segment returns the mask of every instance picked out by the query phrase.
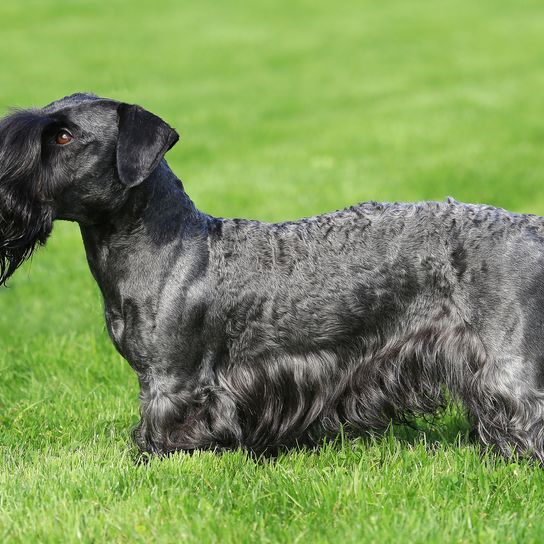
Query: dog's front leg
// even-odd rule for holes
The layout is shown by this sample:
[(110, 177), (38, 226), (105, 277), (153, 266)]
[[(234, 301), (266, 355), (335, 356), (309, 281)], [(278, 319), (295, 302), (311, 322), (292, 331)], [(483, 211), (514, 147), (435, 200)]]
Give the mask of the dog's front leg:
[(242, 435), (235, 404), (228, 394), (220, 388), (195, 384), (181, 389), (165, 376), (161, 379), (140, 379), (141, 387), (141, 420), (133, 432), (133, 437), (140, 451), (161, 455), (176, 451), (215, 450), (231, 449), (242, 446)]

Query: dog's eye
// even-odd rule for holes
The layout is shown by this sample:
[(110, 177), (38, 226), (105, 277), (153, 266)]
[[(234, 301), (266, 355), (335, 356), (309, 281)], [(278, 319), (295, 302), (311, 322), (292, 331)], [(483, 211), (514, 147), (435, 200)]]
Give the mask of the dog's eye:
[(69, 143), (73, 140), (73, 137), (71, 133), (66, 129), (62, 129), (57, 132), (57, 133), (55, 137), (55, 142), (59, 145), (65, 145)]

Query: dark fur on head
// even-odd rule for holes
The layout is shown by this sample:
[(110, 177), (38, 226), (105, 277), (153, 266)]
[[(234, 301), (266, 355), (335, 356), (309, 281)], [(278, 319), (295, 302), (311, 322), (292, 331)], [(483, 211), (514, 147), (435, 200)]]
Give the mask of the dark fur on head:
[(21, 111), (13, 113), (0, 121), (0, 284), (4, 284), (7, 280), (24, 261), (31, 256), (36, 246), (44, 244), (52, 229), (53, 219), (53, 209), (47, 198), (48, 179), (52, 174), (45, 156), (47, 151), (44, 141), (48, 130), (51, 126), (51, 120), (31, 111)]

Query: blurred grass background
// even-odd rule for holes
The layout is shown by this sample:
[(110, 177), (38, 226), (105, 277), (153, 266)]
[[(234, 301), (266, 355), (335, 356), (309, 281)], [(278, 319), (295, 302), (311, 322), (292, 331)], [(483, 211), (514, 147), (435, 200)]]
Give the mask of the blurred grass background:
[[(176, 127), (183, 138), (167, 157), (199, 208), (216, 215), (281, 220), (316, 214), (365, 200), (443, 200), (446, 196), (544, 215), (544, 4), (535, 0), (386, 1), (352, 0), (332, 4), (323, 0), (214, 2), (99, 0), (24, 0), (0, 3), (0, 114), (15, 106), (41, 105), (80, 90), (144, 105)], [(77, 227), (59, 222), (50, 241), (0, 292), (0, 542), (196, 541), (236, 542), (403, 541), (418, 542), (543, 541), (543, 471), (523, 463), (506, 465), (466, 444), (464, 419), (453, 410), (438, 429), (407, 438), (398, 430), (379, 441), (338, 444), (317, 455), (298, 451), (271, 463), (252, 463), (239, 454), (180, 456), (145, 466), (136, 466), (129, 433), (138, 413), (136, 377), (115, 353), (104, 330), (100, 297), (88, 271)]]

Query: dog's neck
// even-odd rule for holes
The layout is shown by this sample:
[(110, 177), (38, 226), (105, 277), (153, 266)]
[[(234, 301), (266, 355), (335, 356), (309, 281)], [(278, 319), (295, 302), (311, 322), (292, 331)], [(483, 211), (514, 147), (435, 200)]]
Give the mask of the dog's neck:
[[(203, 214), (199, 213), (190, 199), (184, 191), (182, 183), (175, 175), (164, 160), (157, 169), (145, 180), (139, 185), (128, 190), (126, 198), (121, 206), (98, 223), (89, 227), (81, 225), (81, 229), (85, 237), (87, 233), (100, 234), (101, 239), (110, 238), (114, 239), (118, 236), (126, 236), (132, 233), (143, 230), (147, 231), (152, 235), (157, 233), (157, 226), (169, 223), (177, 231), (175, 227), (202, 220)], [(161, 228), (161, 234), (166, 234)]]
[(209, 217), (198, 211), (183, 189), (181, 182), (163, 161), (154, 173), (140, 185), (129, 190), (127, 200), (120, 209), (98, 225), (80, 226), (90, 268), (103, 294), (106, 307), (121, 310), (125, 299), (137, 300), (154, 295), (163, 288), (171, 271), (184, 269), (185, 259), (188, 267), (198, 252), (206, 253), (206, 236)]

